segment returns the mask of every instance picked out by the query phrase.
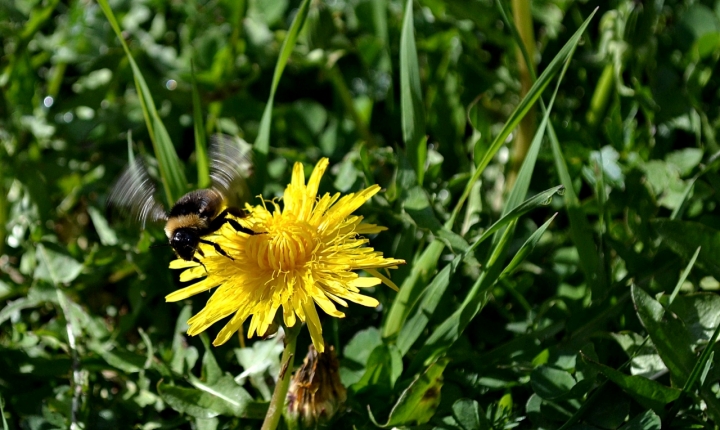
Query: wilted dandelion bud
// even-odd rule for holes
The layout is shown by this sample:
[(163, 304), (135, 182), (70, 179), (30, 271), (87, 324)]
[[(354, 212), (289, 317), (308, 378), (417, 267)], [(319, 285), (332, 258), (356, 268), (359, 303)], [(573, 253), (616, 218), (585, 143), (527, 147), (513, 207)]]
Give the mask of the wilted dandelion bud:
[(328, 422), (342, 406), (346, 400), (346, 390), (340, 381), (339, 372), (339, 364), (332, 345), (323, 353), (318, 353), (314, 346), (310, 345), (308, 353), (302, 365), (292, 378), (287, 396), (287, 410), (289, 418), (304, 427), (311, 427)]

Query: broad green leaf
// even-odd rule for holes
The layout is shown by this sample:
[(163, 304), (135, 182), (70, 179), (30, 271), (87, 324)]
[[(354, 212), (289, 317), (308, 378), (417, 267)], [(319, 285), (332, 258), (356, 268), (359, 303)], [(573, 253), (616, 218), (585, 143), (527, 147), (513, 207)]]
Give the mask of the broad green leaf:
[[(715, 345), (720, 335), (720, 325), (717, 320), (717, 309), (718, 303), (715, 295), (700, 294), (687, 297), (682, 297), (674, 302), (677, 310), (682, 313), (681, 317), (692, 334), (703, 340), (708, 339), (707, 345)], [(681, 397), (676, 404), (675, 410), (681, 404), (683, 399), (694, 389), (696, 382), (700, 378), (700, 395), (706, 403), (709, 414), (716, 420), (720, 419), (720, 403), (710, 387), (704, 387), (703, 382), (714, 353), (713, 348), (706, 346), (701, 355), (696, 361), (683, 387)], [(709, 336), (709, 328), (715, 326), (714, 331)], [(685, 305), (685, 301), (691, 301), (691, 306)]]
[(697, 263), (700, 267), (709, 272), (717, 279), (720, 279), (720, 261), (717, 257), (720, 253), (720, 231), (697, 222), (665, 219), (654, 220), (652, 224), (664, 241), (672, 250), (685, 259), (691, 259), (698, 247), (702, 248), (697, 258)]
[(429, 421), (434, 414), (436, 409), (440, 402), (440, 395), (443, 382), (442, 374), (449, 360), (443, 359), (437, 361), (429, 366), (423, 373), (418, 375), (413, 381), (408, 388), (403, 391), (398, 400), (391, 410), (388, 420), (385, 424), (378, 424), (374, 419), (371, 412), (371, 417), (376, 425), (385, 428), (403, 425), (418, 424), (423, 424)]
[(383, 344), (379, 330), (373, 326), (356, 333), (345, 346), (343, 350), (343, 358), (341, 362), (340, 375), (342, 384), (347, 387), (351, 386), (360, 380), (365, 373), (365, 368), (370, 355), (375, 348)]
[(379, 331), (374, 327), (370, 327), (356, 333), (350, 341), (346, 345), (343, 351), (344, 358), (352, 360), (359, 364), (365, 365), (371, 353), (375, 347), (381, 345), (382, 342)]
[(692, 338), (683, 323), (673, 315), (665, 310), (660, 303), (655, 300), (639, 287), (632, 285), (631, 292), (636, 312), (641, 322), (647, 331), (663, 361), (670, 371), (671, 379), (675, 385), (683, 386), (687, 380), (696, 361), (692, 346)]
[(649, 377), (657, 375), (661, 373), (667, 372), (667, 368), (658, 354), (654, 346), (648, 337), (644, 337), (634, 332), (623, 332), (619, 333), (611, 333), (612, 338), (619, 344), (631, 360), (630, 365), (630, 374), (638, 376)]
[[(172, 371), (178, 374), (183, 374), (188, 355), (194, 356), (195, 360), (197, 357), (197, 350), (192, 346), (188, 346), (185, 339), (186, 333), (188, 327), (187, 322), (193, 313), (190, 305), (187, 305), (182, 308), (175, 325), (174, 334), (172, 345), (172, 358), (169, 364)], [(192, 364), (194, 365), (194, 359)]]
[(197, 188), (205, 189), (209, 187), (211, 183), (209, 172), (209, 162), (207, 148), (207, 141), (205, 131), (205, 126), (203, 121), (202, 108), (200, 96), (195, 75), (194, 63), (191, 61), (192, 92), (193, 108), (194, 136), (195, 138), (195, 152), (196, 158), (198, 179), (197, 184)]
[(195, 425), (197, 430), (216, 430), (219, 424), (219, 420), (214, 417), (212, 418), (195, 418)]
[(263, 399), (269, 400), (272, 393), (267, 383), (269, 379), (278, 375), (281, 369), (281, 365), (280, 360), (283, 349), (282, 343), (278, 338), (255, 341), (252, 346), (235, 350), (235, 354), (238, 361), (243, 368), (243, 372), (235, 377), (236, 382), (242, 384), (247, 377), (253, 386), (259, 391)]
[(267, 172), (267, 165), (270, 142), (270, 128), (275, 94), (281, 77), (288, 60), (294, 48), (307, 16), (310, 5), (310, 0), (303, 0), (284, 39), (275, 68), (269, 97), (262, 116), (257, 137), (253, 146), (254, 150), (254, 162), (256, 171), (255, 194), (261, 193)]
[(465, 398), (456, 401), (452, 406), (453, 416), (458, 424), (462, 427), (463, 430), (490, 430), (492, 426), (486, 417), (484, 412), (477, 401)]
[(643, 406), (649, 408), (658, 413), (663, 413), (665, 405), (675, 400), (680, 396), (681, 390), (674, 388), (668, 387), (657, 382), (641, 376), (633, 376), (625, 374), (608, 366), (599, 363), (583, 355), (583, 361), (591, 367), (595, 368)]
[(206, 383), (210, 385), (214, 384), (224, 375), (214, 356), (210, 344), (209, 339), (206, 333), (201, 333), (201, 340), (205, 349), (202, 360), (201, 376), (203, 380)]
[(368, 358), (364, 374), (360, 380), (351, 387), (354, 392), (358, 392), (370, 386), (379, 386), (389, 392), (394, 386), (403, 369), (402, 361), (402, 357), (398, 349), (393, 345), (387, 345), (381, 344), (374, 348)]
[(51, 244), (38, 244), (36, 248), (36, 256), (38, 263), (34, 273), (35, 279), (40, 279), (48, 281), (56, 285), (72, 282), (82, 272), (83, 268), (82, 264), (65, 253), (58, 247)]
[(188, 189), (183, 167), (178, 158), (177, 154), (164, 125), (161, 120), (148, 86), (126, 43), (118, 22), (107, 0), (98, 0), (99, 5), (104, 13), (120, 42), (131, 66), (136, 86), (149, 134), (152, 141), (168, 203), (172, 205)]
[(146, 361), (146, 357), (135, 353), (123, 350), (119, 348), (114, 348), (110, 345), (104, 345), (97, 342), (89, 342), (88, 348), (103, 358), (109, 365), (126, 373), (137, 373), (143, 370)]
[(644, 412), (637, 415), (620, 428), (620, 430), (661, 430), (662, 424), (660, 417), (651, 410), (648, 410)]
[(720, 296), (713, 293), (698, 293), (680, 296), (667, 308), (680, 319), (691, 336), (690, 341), (695, 345), (703, 345), (710, 340), (715, 329), (720, 323)]
[(190, 415), (197, 418), (210, 418), (221, 415), (248, 418), (260, 418), (264, 416), (262, 412), (263, 406), (254, 402), (251, 396), (228, 375), (225, 375), (214, 384), (205, 384), (198, 380), (193, 381), (194, 388), (188, 388), (171, 385), (160, 381), (157, 386), (158, 392), (164, 401), (168, 403), (176, 411)]
[(106, 219), (99, 210), (92, 206), (88, 208), (88, 212), (98, 235), (102, 244), (108, 246), (112, 246), (118, 244), (117, 236), (114, 230), (109, 225)]
[(542, 398), (548, 400), (560, 399), (568, 395), (572, 389), (576, 384), (576, 380), (568, 371), (549, 365), (542, 365), (535, 368), (530, 375), (530, 383), (535, 393)]
[(584, 22), (553, 59), (534, 84), (506, 122), (501, 130), (495, 138), (481, 160), (477, 164), (476, 170), (466, 185), (464, 191), (455, 207), (451, 216), (452, 220), (456, 219), (475, 182), (479, 179), (482, 173), (505, 141), (508, 136), (517, 126), (538, 99), (553, 77), (563, 68), (564, 64), (572, 55), (582, 35), (596, 12), (595, 10)]
[(400, 43), (400, 91), (402, 130), (408, 158), (417, 175), (418, 183), (422, 185), (424, 176), (426, 153), (427, 148), (424, 141), (425, 127), (425, 116), (422, 97), (419, 67), (415, 40), (413, 20), (413, 0), (406, 0)]
[(0, 312), (0, 324), (2, 324), (9, 319), (20, 312), (25, 309), (30, 309), (40, 305), (45, 301), (35, 298), (26, 297), (22, 297), (12, 301), (7, 301), (5, 305)]

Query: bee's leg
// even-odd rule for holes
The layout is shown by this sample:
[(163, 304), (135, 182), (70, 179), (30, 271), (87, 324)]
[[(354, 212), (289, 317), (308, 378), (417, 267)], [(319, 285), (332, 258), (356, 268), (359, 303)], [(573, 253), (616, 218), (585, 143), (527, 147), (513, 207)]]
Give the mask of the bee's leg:
[(229, 223), (234, 230), (250, 235), (260, 234), (250, 229), (243, 226), (235, 220), (225, 217), (229, 214), (237, 217), (242, 218), (246, 217), (247, 215), (242, 209), (236, 208), (225, 208), (215, 219), (212, 223), (210, 227), (212, 231), (219, 229), (222, 225), (222, 224)]
[(232, 219), (227, 218), (226, 217), (225, 222), (229, 223), (232, 227), (234, 229), (239, 232), (241, 232), (250, 235), (252, 235), (261, 234), (243, 226), (239, 223), (236, 221)]
[(199, 263), (205, 270), (206, 274), (208, 272), (206, 267), (197, 257), (193, 257), (192, 261)]
[(218, 244), (204, 239), (199, 239), (199, 242), (202, 243), (206, 244), (211, 245), (214, 247), (215, 251), (224, 256), (234, 261), (234, 258), (230, 257)]

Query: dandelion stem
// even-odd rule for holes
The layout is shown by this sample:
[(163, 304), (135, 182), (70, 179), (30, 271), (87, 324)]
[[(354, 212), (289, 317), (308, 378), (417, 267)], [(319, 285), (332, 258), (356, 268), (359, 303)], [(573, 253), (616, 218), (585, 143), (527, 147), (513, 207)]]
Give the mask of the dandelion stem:
[(292, 365), (296, 347), (297, 337), (300, 331), (301, 323), (297, 322), (294, 327), (283, 327), (285, 331), (284, 349), (281, 360), (281, 367), (280, 374), (273, 393), (268, 410), (261, 429), (264, 430), (274, 430), (277, 428), (279, 421), (284, 409), (286, 398), (292, 373)]

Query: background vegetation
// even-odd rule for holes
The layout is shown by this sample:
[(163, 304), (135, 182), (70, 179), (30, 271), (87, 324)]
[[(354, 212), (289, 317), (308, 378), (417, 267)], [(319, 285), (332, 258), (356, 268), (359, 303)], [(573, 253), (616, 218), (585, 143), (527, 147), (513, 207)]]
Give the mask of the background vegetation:
[[(296, 160), (311, 165), (325, 155), (333, 166), (320, 190), (349, 192), (377, 182), (385, 190), (360, 210), (366, 218), (390, 228), (370, 241), (374, 247), (409, 264), (391, 273), (401, 292), (378, 286), (370, 293), (383, 303), (377, 310), (352, 305), (344, 319), (323, 318), (324, 333), (338, 353), (348, 401), (331, 428), (373, 428), (378, 425), (449, 429), (524, 428), (568, 429), (715, 428), (720, 421), (720, 359), (715, 343), (720, 317), (720, 241), (718, 147), (720, 81), (715, 74), (720, 53), (720, 2), (614, 0), (597, 5), (584, 1), (400, 0), (223, 0), (168, 2), (159, 0), (10, 0), (0, 2), (0, 391), (4, 424), (8, 429), (102, 428), (258, 428), (273, 387), (282, 346), (276, 341), (238, 338), (219, 348), (208, 347), (208, 336), (186, 337), (185, 320), (204, 305), (203, 295), (180, 305), (164, 303), (164, 296), (181, 284), (167, 267), (173, 252), (149, 245), (165, 241), (160, 227), (142, 231), (108, 218), (104, 204), (110, 186), (132, 154), (146, 158), (167, 202), (205, 180), (207, 164), (202, 151), (205, 137), (220, 131), (255, 143), (255, 194), (280, 195)], [(299, 341), (297, 365), (311, 340), (304, 330)], [(527, 40), (528, 69), (518, 45)]]

